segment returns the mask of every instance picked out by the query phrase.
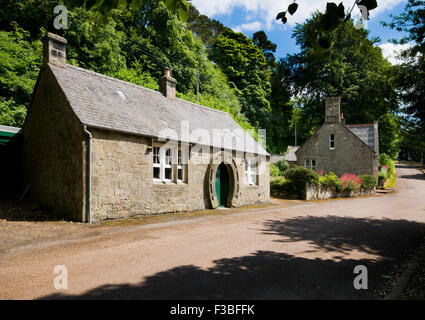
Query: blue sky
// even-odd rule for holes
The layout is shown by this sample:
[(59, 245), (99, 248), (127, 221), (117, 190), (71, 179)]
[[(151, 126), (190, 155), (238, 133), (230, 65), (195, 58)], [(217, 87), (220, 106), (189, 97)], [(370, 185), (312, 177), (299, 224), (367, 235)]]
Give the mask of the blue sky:
[[(256, 31), (260, 30), (264, 30), (267, 34), (270, 40), (277, 44), (277, 48), (276, 57), (283, 57), (287, 54), (297, 52), (298, 48), (294, 40), (291, 36), (294, 27), (297, 23), (301, 23), (310, 16), (312, 12), (319, 10), (324, 11), (326, 4), (329, 0), (298, 0), (299, 7), (294, 16), (288, 16), (288, 22), (285, 26), (279, 21), (274, 20), (277, 13), (281, 11), (285, 11), (288, 6), (293, 0), (191, 0), (198, 10), (203, 14), (220, 21), (225, 25), (232, 28), (233, 30), (242, 32), (249, 37)], [(401, 38), (402, 34), (381, 25), (380, 21), (390, 21), (389, 14), (397, 15), (402, 12), (407, 0), (378, 0), (378, 8), (371, 12), (367, 27), (370, 33), (370, 37), (378, 37), (382, 40), (380, 45), (383, 50), (383, 54), (393, 63), (396, 63), (395, 52), (401, 48), (387, 41), (392, 38)], [(355, 0), (344, 0), (344, 5), (351, 8)], [(353, 16), (360, 16), (360, 12), (357, 7), (353, 11)]]

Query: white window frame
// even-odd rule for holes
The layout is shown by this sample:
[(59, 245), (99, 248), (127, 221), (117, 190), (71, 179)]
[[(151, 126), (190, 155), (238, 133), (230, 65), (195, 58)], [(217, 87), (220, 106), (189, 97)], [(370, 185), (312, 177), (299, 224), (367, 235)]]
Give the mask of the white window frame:
[[(310, 161), (311, 165), (311, 169), (313, 170), (316, 170), (317, 164), (317, 163), (316, 159), (311, 159)], [(313, 164), (314, 161), (314, 166)]]
[[(315, 159), (305, 159), (304, 162), (304, 167), (314, 170), (316, 170), (317, 166), (317, 160)], [(314, 166), (313, 164), (314, 161)]]
[[(335, 134), (330, 134), (329, 137), (329, 148), (330, 150), (334, 150), (335, 148)], [(332, 145), (333, 143), (333, 147)]]
[(245, 169), (244, 173), (245, 179), (245, 184), (250, 185), (257, 185), (257, 169), (258, 171), (257, 164), (257, 160), (255, 159), (246, 159), (245, 162)]
[[(158, 146), (154, 146), (153, 149), (153, 158), (152, 160), (153, 164), (153, 168), (159, 168), (160, 168), (160, 177), (155, 179), (154, 174), (153, 177), (154, 182), (155, 181), (168, 182), (173, 181), (173, 176), (174, 172), (173, 163), (172, 158), (173, 160), (173, 149), (171, 148), (162, 147)], [(171, 169), (171, 178), (169, 179), (165, 178), (165, 169)], [(155, 163), (155, 155), (156, 155), (155, 151), (158, 150), (159, 148), (159, 154), (158, 152), (159, 159), (159, 163)], [(170, 151), (170, 153), (167, 157), (167, 151)], [(152, 175), (154, 171), (154, 169), (153, 169), (152, 173)]]

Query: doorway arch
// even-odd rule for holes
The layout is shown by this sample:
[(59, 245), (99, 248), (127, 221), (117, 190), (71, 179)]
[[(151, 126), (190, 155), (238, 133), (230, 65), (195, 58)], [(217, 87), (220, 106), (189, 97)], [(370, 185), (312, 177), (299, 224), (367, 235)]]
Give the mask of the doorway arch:
[[(216, 164), (213, 163), (209, 165), (208, 172), (208, 196), (211, 208), (216, 208), (220, 206), (219, 201), (222, 200), (221, 206), (228, 207), (238, 207), (239, 189), (239, 176), (236, 164), (232, 158), (230, 163), (223, 162)], [(219, 194), (217, 193), (216, 182), (217, 171), (219, 171), (219, 175), (221, 177), (223, 172), (227, 173), (228, 177), (228, 189), (227, 196), (224, 202), (220, 196), (219, 200)]]

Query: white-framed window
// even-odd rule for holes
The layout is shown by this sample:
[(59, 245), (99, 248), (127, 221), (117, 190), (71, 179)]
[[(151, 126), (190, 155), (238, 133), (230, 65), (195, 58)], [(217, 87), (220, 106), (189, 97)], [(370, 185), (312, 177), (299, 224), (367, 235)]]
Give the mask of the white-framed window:
[(335, 149), (335, 136), (334, 134), (330, 134), (329, 137), (329, 147), (331, 150)]
[(314, 159), (305, 159), (304, 162), (304, 166), (307, 168), (314, 170), (316, 170), (316, 160)]
[(257, 184), (257, 160), (251, 159), (246, 159), (245, 164), (245, 184), (253, 185)]
[(178, 151), (177, 168), (177, 180), (181, 182), (185, 181), (184, 180), (185, 169), (184, 171), (185, 164), (184, 166), (183, 152), (180, 148)]
[(173, 153), (171, 148), (162, 148), (154, 145), (153, 150), (153, 179), (157, 181), (172, 181), (173, 177), (173, 164), (172, 157)]

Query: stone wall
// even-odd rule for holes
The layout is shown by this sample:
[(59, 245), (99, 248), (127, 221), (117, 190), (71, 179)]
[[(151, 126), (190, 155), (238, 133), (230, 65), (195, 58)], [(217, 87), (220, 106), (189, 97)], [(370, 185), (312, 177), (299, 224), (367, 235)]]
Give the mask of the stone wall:
[[(343, 123), (325, 123), (297, 152), (297, 164), (303, 166), (306, 159), (316, 159), (316, 170), (323, 170), (326, 172), (333, 171), (336, 175), (340, 176), (346, 173), (352, 173), (358, 175), (369, 174), (377, 177), (378, 171), (378, 160), (377, 155), (373, 150), (346, 128)], [(329, 148), (329, 134), (335, 134), (335, 150)]]
[[(187, 179), (185, 183), (167, 182), (153, 182), (152, 147), (151, 138), (101, 130), (89, 129), (93, 134), (92, 149), (92, 210), (93, 220), (98, 220), (160, 213), (199, 210), (210, 208), (208, 193), (208, 170), (210, 155), (202, 155), (206, 158), (203, 164), (195, 163), (192, 155), (187, 166)], [(261, 165), (265, 173), (259, 176), (259, 182), (257, 186), (248, 186), (244, 184), (244, 169), (241, 158), (234, 157), (240, 179), (240, 185), (237, 206), (269, 201), (269, 164), (264, 161)]]
[(364, 195), (370, 195), (374, 193), (374, 189), (372, 190), (362, 190), (355, 192), (346, 192), (348, 191), (339, 192), (320, 186), (313, 184), (307, 184), (306, 189), (306, 196), (305, 200), (320, 200), (334, 198), (343, 198), (359, 196)]
[(83, 140), (81, 124), (72, 111), (63, 93), (59, 87), (48, 66), (44, 66), (37, 84), (34, 96), (24, 126), (24, 188), (29, 187), (28, 196), (37, 202), (51, 209), (56, 213), (77, 220), (84, 220), (83, 177), (84, 160), (83, 155)]

